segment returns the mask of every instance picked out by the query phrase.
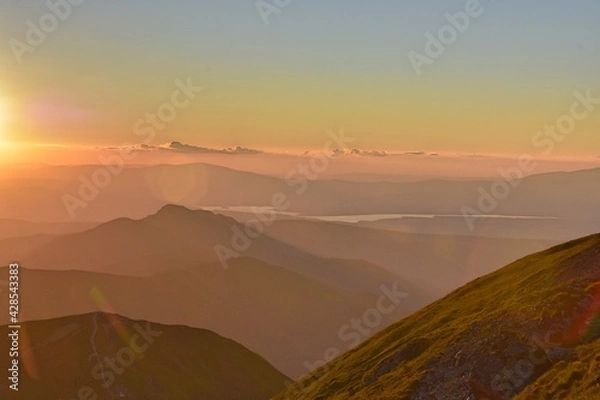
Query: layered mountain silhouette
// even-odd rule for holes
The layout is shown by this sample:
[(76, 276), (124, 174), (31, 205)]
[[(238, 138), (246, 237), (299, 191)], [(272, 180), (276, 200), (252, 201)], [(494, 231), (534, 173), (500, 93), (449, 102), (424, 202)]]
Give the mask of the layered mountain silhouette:
[[(227, 261), (227, 269), (218, 260), (214, 245), (230, 246), (235, 227), (240, 233), (246, 227), (232, 219), (201, 210), (193, 211), (180, 206), (168, 205), (155, 214), (141, 220), (117, 219), (84, 232), (60, 236), (39, 235), (26, 238), (7, 239), (0, 244), (0, 253), (12, 257), (2, 262), (19, 261), (27, 284), (22, 285), (23, 296), (22, 319), (52, 318), (101, 310), (108, 304), (118, 314), (170, 324), (184, 324), (199, 328), (206, 328), (231, 337), (265, 357), (278, 368), (290, 376), (297, 377), (307, 372), (306, 361), (323, 358), (321, 342), (340, 347), (347, 345), (339, 338), (339, 328), (374, 306), (382, 295), (382, 286), (390, 288), (397, 284), (408, 295), (369, 335), (421, 306), (424, 300), (420, 293), (397, 276), (373, 264), (359, 260), (321, 258), (265, 235), (253, 238), (247, 251)], [(101, 292), (106, 303), (100, 303), (90, 294), (93, 289)], [(7, 322), (6, 316), (0, 316), (0, 322)], [(303, 315), (304, 319), (296, 319), (294, 315)]]
[(561, 245), (519, 260), (491, 274), (478, 279), (384, 330), (360, 346), (348, 352), (307, 376), (274, 399), (395, 399), (493, 399), (600, 399), (600, 234)]
[(341, 254), (351, 259), (365, 260), (371, 263), (384, 267), (419, 288), (418, 292), (429, 295), (428, 300), (436, 300), (458, 287), (480, 276), (491, 272), (514, 260), (557, 244), (553, 241), (500, 238), (474, 237), (454, 235), (409, 234), (317, 221), (283, 220), (276, 222), (265, 230), (268, 234), (288, 244), (321, 257), (328, 258)]
[[(219, 261), (215, 246), (233, 255), (256, 258), (328, 284), (346, 289), (378, 293), (382, 282), (388, 283), (400, 278), (411, 293), (412, 311), (419, 308), (476, 277), (492, 271), (513, 260), (557, 243), (552, 241), (468, 237), (464, 236), (407, 234), (319, 221), (279, 221), (263, 225), (264, 233), (255, 238), (248, 236), (246, 226), (229, 217), (202, 210), (190, 210), (182, 206), (166, 205), (156, 213), (139, 220), (120, 218), (82, 232), (64, 235), (39, 235), (0, 240), (0, 262), (7, 263), (18, 259), (26, 266), (33, 269), (80, 270), (110, 273), (121, 275), (147, 275), (196, 263), (210, 263)], [(233, 244), (248, 246), (246, 251), (237, 252)], [(430, 280), (431, 274), (436, 274), (440, 279)]]
[[(557, 236), (561, 241), (567, 232), (592, 232), (599, 221), (595, 213), (600, 191), (595, 184), (600, 178), (600, 168), (566, 173), (548, 173), (527, 177), (510, 190), (510, 196), (496, 203), (488, 198), (493, 185), (504, 180), (445, 180), (439, 179), (414, 182), (354, 182), (339, 180), (325, 180), (309, 181), (297, 173), (291, 181), (207, 164), (184, 165), (163, 165), (126, 168), (112, 178), (109, 184), (96, 191), (89, 184), (93, 174), (105, 166), (61, 166), (40, 169), (18, 179), (7, 179), (0, 181), (0, 191), (12, 195), (0, 197), (0, 217), (48, 222), (71, 221), (73, 217), (67, 210), (63, 201), (66, 194), (82, 199), (86, 205), (77, 209), (75, 216), (78, 221), (106, 221), (120, 217), (142, 218), (168, 203), (182, 204), (189, 207), (271, 205), (274, 193), (284, 193), (290, 201), (289, 210), (306, 215), (333, 215), (398, 213), (411, 214), (460, 215), (464, 206), (478, 209), (482, 189), (488, 193), (486, 213), (520, 216), (537, 216), (557, 218)], [(536, 234), (544, 234), (543, 238), (556, 239), (545, 223)], [(507, 178), (520, 176), (514, 173)]]
[(91, 222), (38, 223), (11, 219), (0, 219), (0, 240), (12, 238), (33, 236), (40, 235), (59, 235), (80, 232), (91, 229), (100, 224)]
[[(95, 271), (123, 275), (147, 275), (197, 263), (210, 263), (242, 257), (253, 257), (325, 283), (347, 289), (368, 291), (377, 293), (382, 282), (394, 281), (399, 278), (382, 268), (363, 262), (320, 258), (263, 234), (248, 233), (246, 226), (228, 217), (201, 210), (190, 210), (182, 206), (167, 205), (154, 214), (140, 220), (122, 218), (108, 222), (85, 232), (60, 236), (38, 235), (31, 237), (6, 239), (0, 242), (0, 262), (7, 263), (17, 259), (26, 267), (39, 269)], [(224, 251), (225, 256), (220, 258), (216, 246)], [(11, 258), (4, 259), (9, 253)], [(222, 267), (227, 268), (228, 261)], [(242, 243), (237, 248), (235, 243)]]
[[(6, 378), (0, 384), (1, 398), (69, 400), (81, 398), (166, 400), (185, 399), (228, 400), (235, 399), (266, 400), (284, 388), (287, 378), (262, 358), (239, 344), (209, 331), (181, 326), (170, 326), (128, 319), (114, 314), (94, 313), (22, 324), (20, 332), (20, 379), (18, 392), (8, 391)], [(3, 325), (0, 329), (0, 348), (4, 354), (8, 354), (10, 329)], [(9, 357), (0, 357), (0, 369), (7, 372)]]
[[(304, 362), (323, 358), (323, 344), (347, 348), (347, 344), (339, 338), (340, 327), (376, 305), (379, 297), (365, 292), (353, 292), (337, 288), (255, 259), (245, 258), (233, 261), (229, 270), (225, 270), (218, 264), (194, 265), (184, 269), (175, 269), (151, 276), (133, 277), (78, 271), (54, 271), (21, 269), (21, 320), (38, 320), (92, 312), (100, 310), (167, 324), (182, 324), (199, 328), (206, 328), (232, 338), (260, 354), (289, 376), (298, 377), (308, 372)], [(402, 300), (377, 328), (381, 329), (395, 320), (409, 313), (407, 303), (411, 301), (410, 297)], [(8, 310), (8, 296), (1, 296), (0, 306)], [(0, 324), (8, 324), (8, 314), (1, 314)], [(7, 270), (0, 268), (0, 276), (6, 276)], [(385, 286), (393, 288), (393, 281)]]

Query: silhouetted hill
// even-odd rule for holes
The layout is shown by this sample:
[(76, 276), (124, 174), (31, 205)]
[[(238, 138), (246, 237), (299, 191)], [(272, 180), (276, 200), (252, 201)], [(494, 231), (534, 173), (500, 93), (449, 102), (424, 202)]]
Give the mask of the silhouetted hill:
[[(180, 326), (171, 326), (132, 320), (113, 314), (94, 313), (49, 320), (22, 323), (20, 342), (21, 357), (19, 391), (14, 393), (8, 391), (6, 377), (0, 384), (1, 398), (48, 400), (83, 398), (141, 400), (164, 400), (187, 399), (226, 400), (236, 399), (265, 400), (283, 388), (287, 378), (259, 356), (233, 341), (222, 337), (210, 331)], [(5, 356), (0, 358), (0, 370), (8, 371), (8, 329), (4, 325), (0, 330), (0, 348)]]
[(75, 222), (53, 223), (38, 223), (26, 221), (9, 219), (0, 219), (0, 240), (12, 238), (42, 235), (59, 235), (80, 232), (90, 229), (98, 225), (98, 223), (90, 222)]
[[(266, 230), (267, 234), (281, 241), (300, 249), (325, 258), (343, 254), (346, 258), (363, 260), (379, 265), (411, 282), (423, 294), (428, 294), (431, 301), (436, 300), (453, 290), (480, 276), (491, 272), (521, 257), (557, 244), (553, 241), (480, 237), (453, 235), (437, 235), (394, 232), (349, 225), (314, 221), (285, 220), (276, 222)], [(419, 308), (426, 304), (420, 303)]]
[[(278, 265), (304, 276), (345, 289), (378, 293), (380, 284), (398, 279), (395, 275), (375, 265), (332, 259), (324, 259), (277, 240), (265, 234), (254, 237), (246, 235), (246, 227), (233, 219), (202, 210), (190, 210), (182, 206), (166, 205), (156, 213), (140, 220), (122, 218), (105, 223), (88, 231), (56, 237), (40, 236), (33, 240), (29, 238), (8, 239), (0, 242), (0, 262), (7, 264), (17, 259), (26, 267), (35, 269), (78, 270), (112, 273), (122, 275), (149, 275), (195, 263), (213, 263), (219, 261), (215, 246), (228, 249), (238, 257), (253, 257), (268, 263)], [(245, 235), (246, 251), (240, 251), (231, 242), (237, 238), (236, 231)]]
[[(322, 359), (325, 345), (347, 348), (348, 344), (339, 337), (339, 330), (353, 318), (359, 317), (367, 310), (377, 305), (378, 297), (383, 295), (381, 288), (377, 295), (340, 289), (297, 274), (278, 266), (270, 265), (255, 259), (244, 258), (232, 261), (230, 269), (224, 270), (220, 264), (191, 264), (150, 276), (138, 277), (79, 271), (32, 270), (24, 268), (20, 269), (21, 320), (38, 320), (92, 312), (100, 310), (114, 312), (124, 316), (167, 324), (179, 324), (208, 329), (231, 338), (257, 352), (286, 374), (296, 378), (308, 372), (304, 361)], [(376, 330), (383, 329), (387, 324), (409, 314), (413, 293), (408, 291), (409, 296), (385, 315)], [(0, 296), (0, 309), (8, 309), (8, 296)], [(8, 324), (8, 313), (1, 313), (0, 324)], [(0, 268), (0, 276), (8, 276), (7, 268)], [(395, 285), (393, 281), (383, 283), (389, 288)], [(384, 307), (394, 304), (388, 299)]]
[[(75, 216), (78, 221), (106, 221), (123, 216), (137, 219), (149, 214), (166, 204), (175, 203), (194, 208), (204, 206), (270, 206), (275, 193), (284, 193), (290, 201), (289, 210), (306, 215), (338, 215), (399, 213), (410, 214), (461, 215), (465, 205), (477, 210), (482, 189), (490, 192), (493, 184), (504, 181), (500, 175), (497, 180), (451, 180), (433, 179), (416, 182), (353, 182), (337, 180), (306, 181), (306, 190), (297, 194), (305, 186), (299, 174), (297, 182), (288, 183), (282, 179), (206, 164), (164, 165), (126, 168), (82, 207), (77, 209)], [(586, 231), (591, 226), (580, 218), (586, 215), (598, 222), (596, 206), (600, 197), (600, 191), (595, 184), (600, 178), (600, 168), (566, 173), (548, 173), (527, 177), (492, 209), (492, 214), (554, 217), (567, 220), (576, 218)], [(73, 220), (62, 201), (65, 194), (77, 196), (82, 184), (80, 176), (90, 178), (102, 165), (50, 167), (29, 177), (0, 180), (0, 191), (12, 195), (0, 197), (0, 217), (49, 222)]]

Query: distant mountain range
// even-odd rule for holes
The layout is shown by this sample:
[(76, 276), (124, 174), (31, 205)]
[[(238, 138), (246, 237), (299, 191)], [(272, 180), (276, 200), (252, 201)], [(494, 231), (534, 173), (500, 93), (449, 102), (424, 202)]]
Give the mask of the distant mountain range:
[(26, 237), (44, 234), (47, 235), (59, 235), (80, 232), (91, 229), (100, 223), (88, 222), (75, 222), (41, 223), (10, 219), (0, 219), (0, 240), (10, 239), (8, 238)]
[[(8, 391), (6, 377), (0, 383), (0, 395), (2, 399), (70, 400), (75, 399), (172, 400), (181, 399), (230, 400), (235, 399), (266, 400), (284, 388), (288, 379), (258, 355), (235, 342), (209, 331), (181, 326), (170, 326), (132, 320), (113, 314), (94, 313), (56, 319), (23, 323), (21, 329), (21, 354), (19, 392)], [(0, 328), (0, 348), (4, 355), (0, 360), (0, 368), (5, 374), (9, 367), (8, 349), (9, 340), (7, 327)]]
[[(81, 232), (85, 225), (78, 224), (68, 229), (80, 232), (63, 235), (44, 234), (0, 240), (0, 262), (7, 263), (18, 259), (25, 267), (33, 269), (76, 270), (100, 272), (121, 275), (147, 275), (195, 264), (215, 263), (220, 260), (214, 246), (230, 249), (242, 257), (252, 257), (333, 286), (345, 289), (379, 293), (379, 285), (399, 279), (412, 296), (407, 305), (413, 311), (438, 298), (459, 286), (483, 274), (488, 273), (517, 258), (553, 245), (556, 241), (425, 234), (409, 234), (320, 221), (282, 220), (263, 225), (263, 233), (254, 238), (247, 236), (245, 225), (231, 218), (201, 210), (189, 210), (182, 206), (166, 205), (156, 213), (138, 220), (123, 218), (111, 221)], [(248, 245), (246, 251), (235, 252), (233, 240)], [(39, 232), (60, 228), (59, 224), (42, 224)], [(430, 280), (431, 273), (441, 279)], [(242, 232), (243, 240), (237, 232)]]
[[(291, 272), (281, 267), (267, 264), (255, 259), (246, 258), (233, 261), (230, 269), (226, 271), (218, 264), (195, 265), (180, 269), (175, 269), (152, 276), (134, 277), (79, 271), (50, 271), (21, 269), (21, 320), (38, 320), (92, 312), (98, 310), (113, 312), (130, 317), (168, 324), (182, 324), (193, 327), (209, 329), (231, 338), (260, 354), (284, 373), (295, 378), (309, 372), (304, 361), (322, 358), (324, 344), (347, 348), (348, 344), (339, 338), (340, 327), (377, 304), (378, 296), (363, 292), (353, 292), (333, 287)], [(379, 329), (409, 313), (408, 305), (401, 303), (378, 325)], [(1, 296), (0, 307), (8, 309), (8, 296)], [(0, 324), (8, 324), (8, 314), (4, 313), (0, 315)], [(6, 276), (7, 270), (0, 268), (0, 276)]]
[[(166, 206), (157, 213), (141, 220), (118, 219), (83, 232), (59, 236), (41, 235), (31, 237), (7, 239), (0, 243), (0, 254), (4, 254), (3, 264), (19, 259), (22, 277), (27, 284), (22, 285), (22, 318), (29, 320), (53, 318), (102, 310), (161, 323), (180, 324), (209, 329), (233, 338), (262, 355), (288, 375), (298, 377), (308, 371), (304, 361), (322, 358), (322, 343), (345, 346), (339, 335), (339, 328), (375, 305), (382, 294), (382, 286), (390, 288), (395, 285), (408, 294), (371, 333), (419, 308), (426, 300), (420, 291), (399, 276), (373, 264), (361, 260), (321, 258), (265, 235), (253, 239), (251, 247), (238, 258), (229, 260), (226, 268), (219, 262), (214, 247), (217, 243), (230, 246), (234, 226), (243, 231), (244, 226), (232, 219), (201, 210), (194, 211), (178, 206)], [(104, 302), (98, 302), (91, 292), (102, 293)], [(8, 323), (7, 315), (1, 314), (0, 323)], [(1, 297), (0, 304), (7, 304), (7, 298)]]
[(438, 400), (461, 399), (599, 399), (600, 392), (600, 234), (561, 245), (519, 260), (489, 275), (480, 278), (382, 331), (360, 346), (348, 352), (307, 376), (274, 399), (348, 399), (361, 400), (434, 399)]
[[(205, 206), (271, 206), (274, 194), (283, 193), (289, 201), (288, 210), (305, 215), (339, 215), (400, 213), (409, 214), (461, 215), (464, 207), (469, 207), (485, 214), (552, 217), (573, 222), (572, 228), (578, 228), (577, 232), (588, 232), (598, 220), (596, 205), (600, 197), (600, 189), (595, 183), (600, 180), (600, 169), (563, 173), (547, 173), (524, 178), (517, 187), (503, 183), (505, 178), (499, 173), (498, 180), (430, 180), (415, 182), (355, 182), (339, 180), (312, 180), (293, 170), (287, 180), (205, 164), (128, 167), (115, 174), (109, 173), (110, 179), (95, 189), (89, 185), (98, 170), (109, 171), (103, 166), (76, 166), (48, 167), (15, 180), (5, 179), (0, 182), (0, 192), (12, 194), (0, 197), (0, 217), (47, 222), (69, 221), (73, 220), (63, 201), (66, 195), (83, 199), (85, 204), (77, 208), (74, 215), (77, 221), (95, 221), (102, 222), (121, 217), (142, 218), (171, 202), (194, 208)], [(485, 210), (478, 210), (483, 190), (488, 196)], [(500, 199), (488, 199), (492, 192), (499, 193)], [(518, 173), (505, 173), (507, 177), (519, 177)], [(498, 185), (505, 186), (501, 191)]]
[(554, 241), (480, 237), (452, 235), (413, 234), (316, 221), (281, 220), (266, 228), (266, 233), (283, 242), (321, 257), (328, 258), (343, 255), (348, 258), (362, 260), (381, 266), (410, 282), (423, 295), (430, 295), (427, 299), (433, 301), (471, 280), (491, 272), (514, 260), (536, 251), (539, 251), (558, 243)]
[[(363, 262), (318, 257), (264, 234), (248, 234), (245, 226), (233, 219), (201, 210), (193, 211), (181, 206), (166, 205), (157, 213), (140, 220), (122, 218), (108, 222), (87, 231), (60, 236), (38, 235), (31, 237), (6, 239), (0, 242), (0, 263), (8, 263), (18, 259), (27, 268), (61, 270), (78, 270), (111, 273), (122, 275), (147, 275), (200, 263), (217, 263), (229, 257), (220, 257), (215, 247), (219, 246), (237, 255), (232, 258), (253, 257), (325, 283), (342, 288), (377, 293), (382, 282), (389, 282), (398, 278), (380, 267)], [(234, 244), (236, 240), (245, 246), (241, 249)], [(221, 267), (226, 270), (227, 262)]]
[[(546, 247), (552, 243), (537, 241), (407, 234), (315, 221), (279, 221), (266, 228), (262, 234), (252, 238), (246, 251), (227, 261), (227, 270), (220, 262), (214, 247), (218, 245), (231, 247), (235, 231), (242, 232), (245, 226), (231, 218), (201, 210), (190, 210), (182, 206), (166, 205), (158, 212), (140, 220), (122, 218), (76, 233), (11, 238), (0, 241), (0, 262), (4, 264), (18, 260), (27, 283), (23, 288), (23, 318), (27, 320), (47, 319), (102, 310), (165, 324), (179, 324), (210, 329), (227, 336), (258, 352), (283, 372), (295, 378), (309, 371), (307, 362), (323, 358), (323, 343), (347, 350), (347, 343), (340, 338), (340, 328), (376, 305), (384, 287), (396, 287), (409, 295), (368, 334), (359, 336), (361, 341), (396, 320), (413, 312), (473, 278), (493, 270), (501, 264)], [(92, 289), (101, 292), (106, 302), (99, 304), (91, 294)], [(0, 323), (8, 323), (7, 315), (0, 315)], [(38, 226), (43, 230), (55, 224)], [(0, 297), (0, 306), (8, 300)], [(73, 229), (80, 230), (82, 226), (77, 224)]]

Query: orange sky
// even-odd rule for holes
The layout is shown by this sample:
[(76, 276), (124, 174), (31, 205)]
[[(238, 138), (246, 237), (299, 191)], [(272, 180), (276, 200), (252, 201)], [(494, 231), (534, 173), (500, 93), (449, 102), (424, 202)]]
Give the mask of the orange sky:
[[(174, 141), (210, 148), (242, 147), (262, 150), (299, 151), (320, 149), (328, 130), (344, 129), (353, 134), (355, 149), (395, 152), (423, 152), (500, 155), (542, 152), (544, 157), (577, 158), (584, 163), (600, 155), (600, 106), (596, 103), (568, 134), (558, 138), (536, 137), (539, 131), (570, 114), (579, 92), (600, 99), (600, 54), (598, 44), (597, 3), (585, 0), (576, 10), (562, 2), (528, 3), (518, 10), (499, 2), (486, 8), (481, 17), (418, 76), (407, 55), (410, 51), (426, 52), (427, 44), (424, 34), (446, 24), (444, 13), (464, 9), (462, 0), (443, 3), (392, 3), (377, 8), (356, 2), (344, 5), (344, 12), (333, 2), (319, 5), (299, 4), (266, 26), (251, 3), (192, 2), (172, 7), (156, 2), (145, 2), (143, 6), (87, 2), (29, 52), (17, 54), (11, 46), (0, 47), (0, 152), (4, 162), (93, 162), (95, 157), (87, 158), (87, 147), (146, 143), (155, 146)], [(12, 3), (0, 21), (0, 34), (14, 42), (27, 39), (27, 21), (48, 11), (43, 4)], [(49, 145), (67, 146), (65, 152)]]

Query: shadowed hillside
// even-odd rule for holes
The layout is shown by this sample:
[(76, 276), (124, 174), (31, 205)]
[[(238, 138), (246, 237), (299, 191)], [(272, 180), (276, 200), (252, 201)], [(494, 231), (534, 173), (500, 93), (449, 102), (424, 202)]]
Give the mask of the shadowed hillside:
[[(324, 350), (331, 345), (340, 346), (339, 329), (352, 318), (360, 316), (368, 309), (377, 304), (377, 296), (338, 289), (255, 259), (239, 259), (232, 262), (230, 269), (226, 271), (219, 264), (195, 265), (145, 277), (131, 277), (79, 271), (52, 271), (21, 269), (21, 320), (38, 320), (99, 311), (110, 311), (124, 316), (167, 324), (182, 324), (193, 327), (209, 329), (233, 339), (264, 357), (280, 370), (292, 377), (298, 377), (308, 372), (303, 362), (322, 358)], [(408, 315), (412, 292), (393, 309), (377, 328), (381, 329), (399, 318)], [(0, 308), (8, 310), (8, 296), (0, 296)], [(8, 324), (8, 312), (0, 315), (0, 324)], [(7, 276), (7, 268), (0, 268), (0, 276)], [(385, 284), (391, 288), (394, 282), (390, 281)]]
[[(158, 400), (185, 399), (227, 400), (235, 399), (265, 400), (283, 388), (287, 378), (258, 356), (232, 340), (226, 339), (210, 331), (178, 326), (167, 326), (141, 321), (134, 321), (112, 314), (96, 313), (50, 320), (24, 323), (21, 329), (21, 365), (19, 393), (7, 395), (6, 380), (0, 383), (1, 398), (64, 400), (77, 398)], [(0, 327), (0, 348), (4, 354), (8, 354), (7, 327)], [(8, 356), (0, 357), (0, 369), (8, 371)], [(87, 397), (76, 397), (82, 393), (87, 393)]]
[[(344, 289), (361, 290), (377, 293), (382, 282), (395, 281), (395, 276), (378, 266), (333, 259), (323, 259), (263, 234), (256, 236), (248, 235), (246, 227), (233, 219), (201, 210), (193, 211), (181, 206), (167, 205), (156, 213), (140, 220), (122, 218), (114, 220), (84, 232), (60, 236), (37, 235), (33, 237), (8, 239), (0, 242), (0, 264), (7, 264), (17, 259), (27, 268), (63, 270), (79, 270), (111, 273), (121, 275), (147, 275), (178, 268), (194, 263), (211, 263), (220, 261), (215, 246), (219, 246), (226, 261), (223, 268), (236, 257), (253, 257), (268, 263), (278, 265), (304, 276)], [(234, 243), (242, 243), (245, 247), (235, 247)]]

